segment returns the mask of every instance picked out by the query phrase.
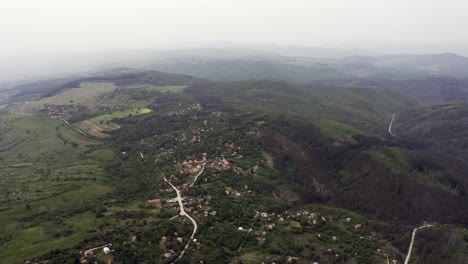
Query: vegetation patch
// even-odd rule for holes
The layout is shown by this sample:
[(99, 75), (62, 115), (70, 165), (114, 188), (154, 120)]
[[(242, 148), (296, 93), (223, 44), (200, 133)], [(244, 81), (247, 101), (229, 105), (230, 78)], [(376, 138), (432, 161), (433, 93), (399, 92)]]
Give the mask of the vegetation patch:
[(103, 132), (111, 131), (121, 128), (117, 124), (110, 122), (114, 119), (128, 117), (136, 115), (140, 115), (145, 114), (152, 112), (152, 110), (148, 108), (136, 108), (130, 110), (113, 112), (112, 114), (106, 114), (102, 115), (80, 122), (73, 124), (73, 125), (87, 133), (94, 136), (98, 138), (106, 138), (111, 137)]
[(106, 93), (113, 92), (116, 88), (115, 84), (111, 83), (97, 82), (84, 82), (80, 84), (80, 87), (68, 89), (61, 92), (55, 95), (30, 102), (24, 105), (22, 112), (32, 113), (39, 111), (45, 105), (64, 105), (83, 104), (87, 104), (92, 103), (92, 99)]

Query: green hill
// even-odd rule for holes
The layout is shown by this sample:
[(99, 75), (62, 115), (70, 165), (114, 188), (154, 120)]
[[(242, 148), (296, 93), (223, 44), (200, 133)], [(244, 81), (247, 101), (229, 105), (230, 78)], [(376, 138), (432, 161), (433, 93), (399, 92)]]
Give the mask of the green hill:
[(187, 92), (208, 108), (220, 106), (246, 111), (267, 112), (301, 117), (309, 120), (330, 119), (375, 132), (384, 131), (392, 112), (410, 108), (415, 105), (414, 101), (398, 93), (360, 88), (345, 88), (322, 85), (306, 85), (269, 79), (259, 80), (194, 84), (188, 88)]

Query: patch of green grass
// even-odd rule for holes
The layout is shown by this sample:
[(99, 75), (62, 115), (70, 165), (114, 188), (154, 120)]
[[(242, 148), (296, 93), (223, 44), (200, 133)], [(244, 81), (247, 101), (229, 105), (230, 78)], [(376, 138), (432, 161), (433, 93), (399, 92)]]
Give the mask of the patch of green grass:
[(152, 110), (148, 108), (135, 108), (133, 109), (113, 112), (112, 114), (106, 114), (102, 115), (80, 122), (73, 124), (75, 126), (85, 132), (96, 137), (101, 138), (110, 137), (102, 132), (115, 130), (119, 128), (119, 126), (115, 124), (111, 123), (112, 119), (121, 118), (127, 117), (133, 115), (137, 115), (146, 114), (152, 112)]
[(93, 151), (87, 155), (92, 158), (104, 160), (108, 161), (113, 159), (114, 157), (114, 151), (111, 149), (99, 149), (97, 150)]
[(373, 150), (367, 152), (375, 159), (381, 161), (387, 164), (392, 167), (400, 169), (407, 169), (409, 166), (407, 162), (407, 154), (405, 150), (401, 148), (397, 147), (383, 147), (385, 148), (381, 151)]
[(331, 120), (325, 119), (320, 119), (322, 120), (318, 120), (314, 121), (314, 124), (318, 127), (321, 132), (328, 136), (335, 137), (342, 137), (350, 139), (352, 139), (352, 136), (357, 135), (365, 135), (365, 133), (357, 129), (345, 124)]
[(299, 222), (295, 221), (290, 220), (292, 221), (290, 221), (290, 226), (294, 228), (301, 228), (301, 224)]
[(407, 155), (405, 150), (401, 148), (397, 147), (385, 147), (385, 153), (392, 158), (392, 159), (401, 164), (406, 164), (407, 162)]
[(242, 254), (239, 258), (240, 263), (253, 263), (251, 264), (257, 263), (261, 263), (265, 258), (265, 256), (262, 256), (260, 253), (256, 252), (250, 252), (248, 253)]
[(79, 182), (74, 182), (69, 184), (76, 184), (76, 189), (49, 198), (28, 203), (29, 209), (22, 205), (16, 206), (9, 210), (4, 211), (0, 213), (0, 228), (5, 226), (5, 224), (14, 218), (18, 218), (55, 211), (65, 207), (72, 207), (84, 200), (88, 200), (94, 198), (104, 195), (112, 191), (112, 187), (102, 183), (98, 183), (95, 181), (83, 181)]
[(56, 134), (56, 128), (62, 125), (62, 121), (56, 119), (50, 118), (32, 116), (6, 115), (1, 115), (0, 120), (5, 128), (5, 132), (1, 131), (3, 142), (0, 146), (0, 158), (3, 157), (5, 162), (14, 163), (32, 162), (51, 158), (55, 160), (70, 160), (78, 157), (82, 149), (75, 148), (70, 145), (64, 145), (62, 140)]
[[(74, 246), (79, 241), (90, 236), (86, 231), (96, 226), (96, 219), (93, 213), (87, 212), (75, 215), (66, 220), (67, 225), (57, 225), (49, 221), (42, 221), (39, 225), (32, 227), (28, 227), (28, 222), (18, 222), (12, 228), (11, 224), (16, 222), (15, 219), (26, 219), (29, 217), (37, 218), (50, 213), (58, 213), (76, 208), (85, 200), (91, 201), (111, 192), (112, 188), (105, 184), (94, 181), (79, 181), (77, 182), (67, 182), (64, 184), (73, 185), (76, 189), (48, 198), (27, 203), (28, 207), (23, 204), (17, 205), (6, 211), (0, 212), (0, 230), (3, 235), (11, 235), (11, 240), (5, 243), (0, 246), (0, 255), (1, 263), (18, 263), (44, 254), (54, 249), (67, 248)], [(62, 236), (64, 228), (69, 228), (72, 235)], [(20, 229), (25, 226), (25, 229)]]
[(13, 239), (0, 247), (0, 258), (3, 263), (21, 263), (26, 260), (43, 255), (53, 250), (73, 247), (75, 245), (81, 240), (90, 236), (91, 235), (84, 232), (96, 224), (94, 215), (89, 212), (77, 215), (69, 219), (67, 222), (73, 225), (73, 234), (62, 237), (53, 237), (53, 234), (47, 229), (53, 229), (57, 226), (50, 222), (45, 222), (38, 226), (24, 229), (16, 233)]

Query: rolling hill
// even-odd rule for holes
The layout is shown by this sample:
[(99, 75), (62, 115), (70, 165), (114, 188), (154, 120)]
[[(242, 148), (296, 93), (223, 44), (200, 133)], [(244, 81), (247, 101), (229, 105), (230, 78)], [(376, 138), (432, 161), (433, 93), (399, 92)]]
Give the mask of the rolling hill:
[[(184, 75), (119, 68), (59, 84), (55, 81), (23, 87), (0, 113), (0, 166), (3, 206), (0, 212), (0, 256), (13, 264), (29, 260), (56, 263), (85, 260), (104, 262), (111, 258), (123, 263), (153, 260), (164, 263), (174, 261), (189, 246), (180, 261), (188, 263), (203, 261), (210, 263), (286, 261), (338, 263), (382, 263), (388, 258), (403, 261), (413, 227), (427, 221), (440, 224), (423, 235), (430, 241), (422, 250), (446, 244), (445, 248), (433, 254), (416, 250), (416, 257), (422, 261), (446, 260), (461, 264), (466, 257), (466, 232), (455, 226), (468, 227), (467, 162), (455, 158), (452, 150), (465, 151), (457, 143), (463, 141), (463, 126), (449, 120), (464, 122), (465, 106), (460, 104), (429, 107), (420, 105), (417, 99), (389, 89), (363, 88), (292, 82), (272, 78), (236, 81), (209, 81)], [(85, 249), (99, 247), (111, 243), (114, 251), (108, 255), (96, 250), (93, 256), (84, 256)], [(197, 225), (185, 216), (173, 199), (177, 194), (173, 188), (182, 193), (185, 210)], [(387, 132), (392, 113), (398, 113), (393, 136)], [(453, 129), (459, 141), (447, 136), (445, 128)], [(35, 94), (25, 103), (29, 91)], [(450, 141), (453, 148), (441, 147)], [(189, 239), (193, 231), (197, 241)]]

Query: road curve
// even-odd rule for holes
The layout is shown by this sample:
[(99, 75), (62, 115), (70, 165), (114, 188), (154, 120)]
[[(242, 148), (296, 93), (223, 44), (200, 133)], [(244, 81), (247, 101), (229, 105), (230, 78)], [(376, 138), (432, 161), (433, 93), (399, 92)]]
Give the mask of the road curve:
[(408, 264), (410, 260), (412, 251), (415, 238), (416, 232), (420, 229), (434, 226), (432, 225), (425, 225), (418, 227), (413, 230), (412, 236), (410, 244), (406, 258), (404, 264)]
[(392, 136), (396, 136), (395, 135), (391, 130), (393, 125), (394, 119), (396, 114), (394, 113), (393, 112), (392, 117), (388, 130), (388, 131)]
[(24, 107), (26, 107), (24, 106), (28, 104), (28, 102), (25, 102), (20, 109), (20, 111), (18, 112), (12, 112), (15, 114), (30, 116), (33, 114), (28, 113), (24, 113), (23, 110)]
[(193, 187), (193, 186), (197, 180), (199, 176), (203, 173), (205, 166), (205, 162), (202, 166), (202, 168), (200, 172), (196, 175), (193, 181), (190, 185), (189, 187)]
[(189, 218), (189, 219), (193, 224), (194, 228), (191, 236), (189, 240), (183, 250), (179, 256), (173, 263), (174, 263), (178, 260), (184, 255), (190, 244), (190, 243), (194, 238), (195, 233), (197, 232), (198, 226), (196, 222), (190, 215), (186, 213), (183, 205), (181, 195), (179, 190), (169, 181), (168, 181), (163, 172), (164, 181), (166, 181), (176, 192), (180, 210), (180, 215)]

